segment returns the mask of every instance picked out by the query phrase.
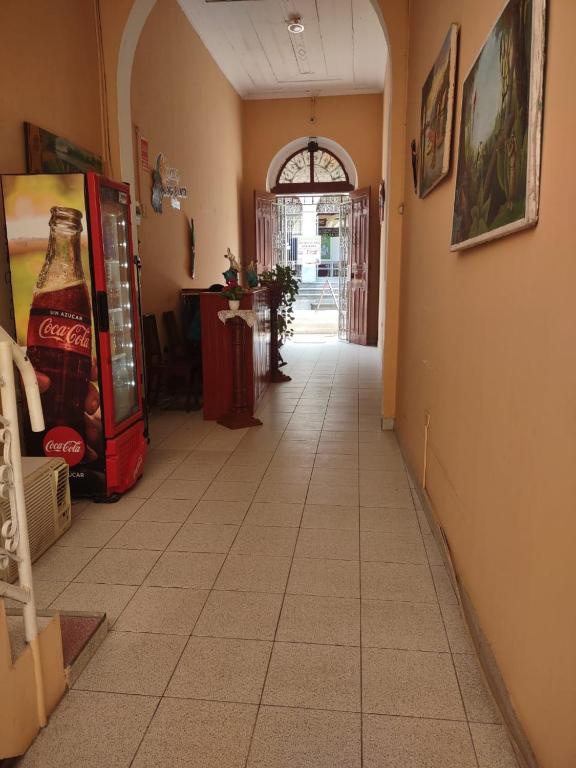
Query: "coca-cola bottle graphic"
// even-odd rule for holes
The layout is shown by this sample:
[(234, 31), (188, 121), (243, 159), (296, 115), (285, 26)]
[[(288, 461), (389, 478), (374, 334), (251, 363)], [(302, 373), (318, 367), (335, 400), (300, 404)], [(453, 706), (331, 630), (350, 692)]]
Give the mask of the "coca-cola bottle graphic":
[(50, 235), (45, 261), (39, 275), (31, 306), (27, 334), (27, 352), (35, 370), (49, 379), (41, 382), (43, 410), (47, 431), (43, 441), (44, 452), (48, 455), (60, 455), (72, 465), (82, 460), (85, 452), (84, 417), (85, 401), (89, 384), (91, 364), (91, 310), (89, 292), (85, 279), (81, 259), (82, 213), (76, 209), (58, 206), (51, 208)]

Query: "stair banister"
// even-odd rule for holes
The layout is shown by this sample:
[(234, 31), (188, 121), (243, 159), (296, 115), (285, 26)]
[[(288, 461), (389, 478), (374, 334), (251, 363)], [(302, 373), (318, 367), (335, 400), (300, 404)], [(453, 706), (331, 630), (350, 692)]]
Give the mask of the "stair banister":
[(21, 349), (4, 329), (0, 326), (0, 400), (2, 411), (0, 427), (0, 443), (4, 443), (4, 458), (5, 468), (0, 476), (0, 496), (7, 493), (10, 503), (10, 519), (2, 527), (1, 536), (6, 546), (0, 550), (0, 559), (11, 558), (17, 562), (19, 582), (18, 587), (0, 581), (0, 596), (11, 597), (23, 604), (23, 616), (26, 642), (30, 645), (33, 661), (36, 686), (36, 702), (39, 725), (44, 726), (47, 720), (44, 684), (38, 636), (38, 626), (33, 587), (32, 567), (25, 502), (14, 370), (14, 364), (18, 367), (23, 381), (32, 428), (36, 432), (44, 430), (44, 422), (40, 397), (36, 376), (32, 365)]

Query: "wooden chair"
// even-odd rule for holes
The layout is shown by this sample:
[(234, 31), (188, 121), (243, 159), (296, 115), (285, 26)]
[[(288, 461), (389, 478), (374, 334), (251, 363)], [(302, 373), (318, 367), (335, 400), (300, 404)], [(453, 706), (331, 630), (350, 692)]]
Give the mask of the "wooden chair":
[(147, 374), (148, 401), (153, 405), (157, 402), (159, 393), (162, 387), (174, 395), (174, 382), (179, 381), (183, 383), (182, 389), (186, 392), (186, 410), (190, 410), (192, 395), (196, 394), (196, 410), (200, 407), (198, 392), (194, 392), (195, 366), (189, 358), (173, 359), (166, 359), (162, 354), (155, 314), (143, 315), (144, 348)]

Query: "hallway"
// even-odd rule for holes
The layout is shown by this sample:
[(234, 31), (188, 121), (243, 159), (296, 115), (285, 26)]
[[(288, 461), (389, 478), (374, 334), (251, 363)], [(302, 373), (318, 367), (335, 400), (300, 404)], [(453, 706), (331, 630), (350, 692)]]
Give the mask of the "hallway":
[(393, 433), (380, 432), (378, 350), (335, 343), (290, 345), (286, 354), (292, 382), (271, 387), (261, 410), (262, 428), (230, 432), (195, 414), (155, 413), (152, 426), (153, 448), (145, 478), (119, 504), (81, 506), (71, 531), (35, 565), (39, 601), (59, 609), (106, 610), (112, 626), (107, 638), (20, 764), (23, 768), (115, 766), (229, 768), (512, 768), (516, 766), (497, 712), (484, 687), (443, 565), (406, 473)]

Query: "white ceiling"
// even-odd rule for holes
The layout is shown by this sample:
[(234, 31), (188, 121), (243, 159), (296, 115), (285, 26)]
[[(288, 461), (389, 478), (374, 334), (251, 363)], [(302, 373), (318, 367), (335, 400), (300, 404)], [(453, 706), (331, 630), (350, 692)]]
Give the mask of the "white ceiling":
[[(178, 0), (183, 10), (222, 71), (240, 95), (248, 99), (330, 95), (379, 92), (383, 90), (387, 50), (384, 35), (378, 18), (370, 0)], [(286, 20), (293, 15), (300, 15), (306, 28), (302, 34), (294, 35), (287, 31)]]

